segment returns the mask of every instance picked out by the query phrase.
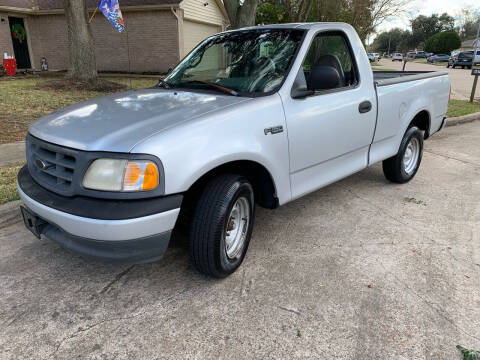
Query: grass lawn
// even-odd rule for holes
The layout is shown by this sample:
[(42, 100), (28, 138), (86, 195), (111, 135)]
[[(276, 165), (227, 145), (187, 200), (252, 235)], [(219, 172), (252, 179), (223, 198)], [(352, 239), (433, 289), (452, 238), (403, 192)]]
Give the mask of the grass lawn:
[[(44, 89), (40, 90), (35, 88), (38, 83), (53, 80), (58, 80), (58, 77), (28, 77), (9, 78), (3, 77), (0, 81), (0, 97), (2, 100), (0, 104), (0, 143), (4, 143), (23, 140), (29, 125), (34, 121), (43, 116), (53, 111), (72, 104), (92, 98), (105, 95), (104, 93), (89, 91), (78, 91), (50, 90)], [(106, 80), (124, 84), (129, 88), (144, 88), (153, 86), (159, 81), (154, 78), (125, 78), (108, 77)]]
[(19, 196), (16, 189), (16, 181), (17, 175), (19, 171), (23, 164), (17, 164), (13, 165), (8, 165), (0, 168), (0, 205), (15, 200), (19, 200)]
[(372, 66), (372, 70), (375, 71), (384, 71), (391, 72), (398, 71), (400, 70), (390, 68), (386, 68), (382, 66)]
[(472, 104), (467, 100), (452, 100), (454, 99), (450, 100), (447, 113), (447, 117), (456, 117), (466, 115), (477, 112), (480, 112), (480, 103), (476, 101), (475, 100)]

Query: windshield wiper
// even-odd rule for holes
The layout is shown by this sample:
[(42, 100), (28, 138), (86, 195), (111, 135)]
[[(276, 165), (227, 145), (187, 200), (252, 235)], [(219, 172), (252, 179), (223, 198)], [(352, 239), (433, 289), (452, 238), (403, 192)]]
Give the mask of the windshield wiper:
[(180, 86), (184, 84), (193, 83), (205, 84), (210, 86), (223, 92), (233, 96), (239, 96), (238, 92), (232, 89), (228, 88), (225, 87), (212, 82), (199, 80), (189, 80), (191, 81), (182, 82), (179, 84)]
[(158, 84), (157, 85), (158, 87), (162, 87), (166, 89), (169, 89), (170, 87), (170, 86), (164, 79), (160, 79)]

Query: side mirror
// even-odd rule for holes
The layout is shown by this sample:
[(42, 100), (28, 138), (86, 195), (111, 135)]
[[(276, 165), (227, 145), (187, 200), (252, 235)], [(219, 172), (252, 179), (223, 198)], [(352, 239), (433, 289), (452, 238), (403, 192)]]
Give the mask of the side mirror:
[(303, 69), (304, 68), (300, 67), (291, 90), (291, 97), (295, 99), (298, 99), (305, 98), (314, 94), (314, 91), (312, 90), (307, 89), (306, 81)]
[(340, 75), (335, 67), (329, 66), (316, 66), (311, 69), (311, 71), (307, 81), (307, 88), (312, 91), (333, 89), (339, 87), (341, 83), (341, 79)]
[(174, 69), (170, 67), (167, 71), (167, 75), (169, 75), (173, 70)]

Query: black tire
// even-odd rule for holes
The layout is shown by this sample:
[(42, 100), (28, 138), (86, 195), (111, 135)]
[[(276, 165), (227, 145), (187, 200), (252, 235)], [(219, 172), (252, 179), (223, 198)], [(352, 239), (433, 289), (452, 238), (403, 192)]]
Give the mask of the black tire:
[[(191, 222), (189, 240), (190, 259), (196, 269), (203, 274), (218, 278), (226, 277), (235, 271), (242, 263), (249, 245), (253, 227), (255, 207), (253, 188), (245, 177), (227, 174), (216, 177), (206, 185), (194, 209)], [(244, 234), (243, 247), (236, 258), (232, 259), (227, 256), (226, 239), (227, 224), (232, 209), (236, 202), (241, 197), (247, 200), (250, 215), (247, 228)]]
[[(417, 172), (420, 165), (423, 153), (423, 144), (424, 136), (421, 130), (416, 127), (410, 127), (406, 132), (401, 142), (398, 153), (394, 156), (383, 161), (382, 165), (384, 174), (389, 181), (397, 183), (405, 183), (411, 180)], [(418, 140), (419, 150), (418, 159), (413, 169), (408, 174), (405, 170), (405, 167), (403, 163), (404, 156), (408, 146), (412, 138), (416, 138)]]
[(472, 66), (469, 66), (466, 68), (471, 69), (472, 69)]
[(465, 69), (465, 66), (461, 66), (462, 69)]

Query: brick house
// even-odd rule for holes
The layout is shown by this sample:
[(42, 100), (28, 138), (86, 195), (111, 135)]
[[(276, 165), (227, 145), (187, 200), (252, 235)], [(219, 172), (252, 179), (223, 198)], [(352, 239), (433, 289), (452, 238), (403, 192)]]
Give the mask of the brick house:
[[(91, 24), (95, 42), (97, 69), (101, 71), (164, 72), (175, 64), (197, 44), (207, 36), (224, 30), (228, 24), (228, 18), (222, 0), (119, 0), (127, 30), (119, 34), (98, 10)], [(19, 68), (39, 70), (43, 56), (47, 59), (49, 70), (66, 70), (68, 66), (68, 53), (67, 28), (63, 8), (63, 0), (0, 0), (0, 55), (6, 52), (11, 55), (15, 54)], [(99, 1), (87, 0), (90, 15)]]

